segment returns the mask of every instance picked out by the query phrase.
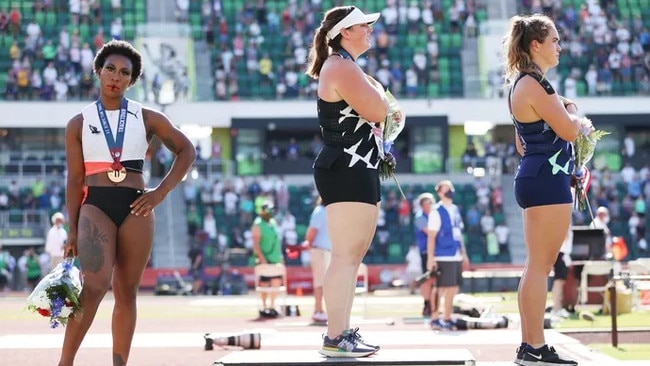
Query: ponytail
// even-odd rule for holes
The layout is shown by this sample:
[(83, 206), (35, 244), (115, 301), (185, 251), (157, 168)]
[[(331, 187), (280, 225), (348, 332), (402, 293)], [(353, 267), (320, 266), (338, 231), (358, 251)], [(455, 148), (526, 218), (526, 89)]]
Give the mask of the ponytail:
[(504, 38), (503, 45), (503, 52), (505, 59), (504, 71), (506, 80), (508, 84), (512, 83), (520, 72), (533, 72), (535, 69), (530, 52), (530, 46), (533, 40), (543, 42), (548, 35), (553, 23), (551, 19), (544, 15), (537, 14), (531, 15), (516, 15), (511, 18), (510, 27), (508, 32)]
[(306, 74), (314, 79), (318, 79), (320, 72), (325, 61), (329, 55), (329, 47), (337, 50), (341, 48), (340, 44), (341, 36), (340, 34), (328, 41), (327, 33), (341, 20), (354, 10), (355, 6), (347, 6), (345, 7), (337, 7), (333, 8), (326, 13), (320, 26), (315, 32), (308, 58)]
[[(328, 29), (326, 30), (321, 26), (314, 35), (312, 46), (309, 53), (306, 74), (315, 79), (318, 79), (322, 67), (329, 54), (329, 47), (326, 41)], [(340, 39), (340, 35), (336, 37)]]

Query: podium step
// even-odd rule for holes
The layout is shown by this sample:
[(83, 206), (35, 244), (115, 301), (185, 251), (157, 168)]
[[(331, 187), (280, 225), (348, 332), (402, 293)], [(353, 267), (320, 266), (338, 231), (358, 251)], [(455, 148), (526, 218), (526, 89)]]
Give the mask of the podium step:
[(322, 356), (315, 350), (298, 350), (294, 351), (280, 350), (248, 350), (240, 352), (233, 352), (214, 362), (214, 366), (247, 366), (251, 365), (264, 366), (286, 365), (291, 366), (312, 366), (317, 364), (330, 363), (339, 366), (365, 365), (367, 364), (388, 366), (409, 365), (421, 365), (425, 366), (432, 365), (461, 365), (472, 366), (476, 365), (475, 359), (467, 349), (383, 349), (374, 355), (363, 358), (327, 358)]

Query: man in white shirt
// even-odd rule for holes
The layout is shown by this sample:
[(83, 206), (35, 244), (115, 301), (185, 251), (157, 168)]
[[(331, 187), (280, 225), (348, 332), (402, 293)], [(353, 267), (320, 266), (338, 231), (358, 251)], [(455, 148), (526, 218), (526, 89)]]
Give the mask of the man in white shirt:
[(64, 228), (65, 217), (62, 213), (58, 212), (51, 217), (52, 226), (48, 232), (45, 244), (45, 251), (50, 255), (51, 268), (54, 268), (58, 264), (62, 262), (64, 257), (64, 247), (68, 237), (67, 232)]
[(494, 230), (497, 237), (497, 241), (499, 245), (499, 249), (500, 255), (508, 254), (509, 250), (509, 240), (510, 230), (504, 221), (501, 221), (495, 228)]
[(610, 220), (609, 209), (601, 205), (596, 212), (596, 216), (592, 222), (592, 226), (597, 229), (603, 229), (606, 240), (605, 243), (605, 247), (606, 253), (611, 252), (612, 238), (610, 230), (608, 227), (608, 224)]
[(635, 152), (635, 143), (632, 134), (628, 133), (625, 138), (623, 142), (624, 144), (624, 153), (627, 158), (631, 158), (634, 156)]
[[(455, 188), (449, 180), (443, 180), (436, 185), (435, 189), (440, 201), (431, 211), (428, 217), (427, 268), (431, 273), (437, 273), (436, 282), (436, 289), (431, 296), (431, 327), (436, 330), (452, 330), (456, 328), (451, 317), (453, 310), (453, 298), (458, 293), (462, 280), (462, 269), (470, 264), (463, 240), (462, 231), (464, 225), (458, 208), (453, 202)], [(438, 319), (437, 300), (444, 297), (443, 319)]]

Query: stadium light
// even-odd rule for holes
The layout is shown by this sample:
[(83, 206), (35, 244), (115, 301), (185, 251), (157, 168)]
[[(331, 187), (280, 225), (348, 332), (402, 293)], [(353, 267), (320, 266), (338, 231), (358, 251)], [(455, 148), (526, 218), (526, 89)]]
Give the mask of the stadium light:
[(488, 121), (466, 121), (464, 124), (464, 131), (466, 135), (471, 136), (483, 136), (495, 126), (494, 122)]

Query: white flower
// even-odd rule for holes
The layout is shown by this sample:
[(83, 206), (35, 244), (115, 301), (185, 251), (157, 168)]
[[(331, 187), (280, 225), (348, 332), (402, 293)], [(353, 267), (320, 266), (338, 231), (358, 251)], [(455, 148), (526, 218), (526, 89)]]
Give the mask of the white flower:
[(73, 311), (73, 308), (69, 306), (64, 306), (61, 310), (60, 315), (59, 313), (59, 318), (69, 318)]
[(52, 299), (49, 298), (48, 291), (51, 290), (58, 292), (63, 291), (68, 297), (67, 301), (77, 304), (70, 306), (64, 305), (55, 317), (50, 317), (50, 321), (51, 327), (55, 327), (60, 323), (65, 324), (67, 320), (79, 306), (78, 299), (82, 286), (79, 274), (79, 270), (71, 265), (71, 262), (65, 262), (66, 268), (61, 263), (41, 280), (32, 292), (27, 298), (28, 309), (37, 313), (39, 309), (51, 311), (52, 307)]
[(589, 137), (589, 136), (595, 129), (591, 120), (586, 117), (582, 117), (578, 122), (580, 134), (585, 137)]
[(50, 301), (47, 295), (46, 291), (42, 290), (44, 291), (40, 291), (31, 299), (30, 303), (38, 308), (47, 309), (51, 308), (50, 307)]
[(575, 188), (575, 202), (578, 209), (582, 210), (588, 207), (588, 202), (582, 180), (587, 163), (593, 158), (598, 141), (610, 132), (595, 129), (591, 120), (585, 117), (583, 117), (578, 121), (580, 132), (573, 144), (575, 160), (574, 174), (578, 179)]

